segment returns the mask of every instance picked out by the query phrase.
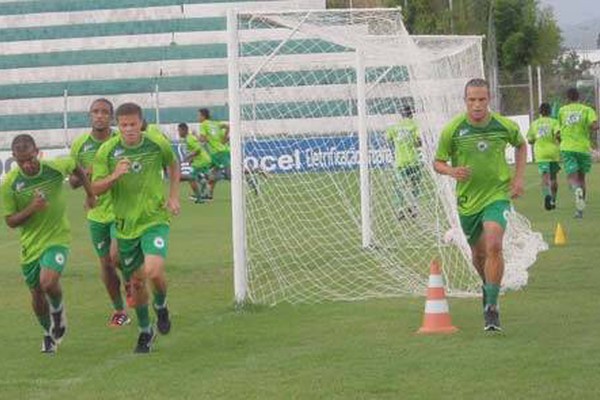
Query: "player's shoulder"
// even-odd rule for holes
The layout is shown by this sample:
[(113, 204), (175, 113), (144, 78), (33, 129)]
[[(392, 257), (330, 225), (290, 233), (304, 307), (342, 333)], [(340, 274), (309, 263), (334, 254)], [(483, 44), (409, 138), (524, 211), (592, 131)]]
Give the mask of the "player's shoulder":
[(11, 188), (19, 175), (20, 171), (19, 167), (15, 165), (10, 171), (6, 173), (2, 179), (1, 186), (4, 190)]
[(458, 130), (463, 124), (467, 123), (467, 117), (466, 113), (461, 113), (456, 115), (448, 122), (446, 124), (443, 128), (442, 132), (448, 134), (452, 134)]
[(496, 112), (492, 112), (491, 115), (492, 119), (498, 122), (500, 125), (509, 130), (513, 130), (520, 131), (520, 128), (518, 124), (513, 120)]
[(85, 132), (76, 137), (73, 141), (71, 145), (71, 149), (77, 151), (82, 147), (84, 143), (88, 141), (91, 137), (90, 132)]
[(120, 136), (117, 134), (111, 137), (103, 143), (100, 146), (97, 153), (99, 156), (106, 155), (112, 151), (120, 142)]

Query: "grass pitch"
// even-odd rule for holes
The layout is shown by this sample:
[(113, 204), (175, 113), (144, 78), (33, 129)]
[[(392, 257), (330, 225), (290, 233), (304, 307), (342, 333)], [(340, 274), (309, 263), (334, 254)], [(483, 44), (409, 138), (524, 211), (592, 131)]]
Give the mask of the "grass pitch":
[(29, 294), (19, 272), (17, 235), (5, 227), (0, 228), (1, 332), (0, 399), (442, 399), (600, 399), (597, 377), (600, 372), (599, 294), (600, 176), (593, 170), (589, 184), (589, 203), (584, 220), (574, 220), (571, 196), (561, 173), (558, 209), (552, 212), (543, 211), (536, 167), (529, 165), (527, 195), (516, 203), (517, 209), (529, 217), (534, 227), (551, 243), (556, 222), (562, 222), (568, 237), (568, 245), (543, 252), (531, 270), (528, 288), (507, 294), (501, 300), (504, 335), (491, 335), (483, 333), (480, 301), (476, 299), (450, 299), (453, 322), (461, 331), (453, 336), (427, 337), (414, 335), (421, 322), (424, 299), (413, 297), (359, 302), (258, 308), (237, 313), (233, 306), (229, 187), (220, 183), (214, 203), (203, 205), (184, 204), (182, 215), (173, 222), (167, 271), (170, 285), (168, 299), (173, 316), (173, 331), (167, 336), (158, 338), (152, 355), (132, 354), (137, 335), (135, 324), (119, 330), (106, 327), (110, 309), (84, 222), (81, 192), (71, 194), (69, 212), (73, 228), (72, 252), (63, 280), (70, 332), (54, 358), (39, 353), (42, 334), (29, 305)]

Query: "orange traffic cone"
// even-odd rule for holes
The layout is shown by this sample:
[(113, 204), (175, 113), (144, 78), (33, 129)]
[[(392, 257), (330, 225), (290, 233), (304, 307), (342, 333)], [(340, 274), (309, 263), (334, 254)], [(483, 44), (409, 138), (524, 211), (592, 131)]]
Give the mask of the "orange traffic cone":
[(425, 312), (422, 326), (417, 333), (422, 334), (437, 334), (435, 333), (450, 334), (459, 330), (452, 325), (449, 309), (445, 294), (443, 278), (441, 274), (440, 263), (436, 260), (432, 260), (430, 268), (430, 275), (428, 284), (426, 305), (425, 306)]

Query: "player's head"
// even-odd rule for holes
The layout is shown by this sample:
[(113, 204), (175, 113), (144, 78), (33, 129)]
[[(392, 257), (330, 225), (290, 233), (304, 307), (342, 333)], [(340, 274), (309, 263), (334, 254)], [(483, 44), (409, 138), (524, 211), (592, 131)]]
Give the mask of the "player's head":
[(202, 108), (198, 110), (198, 113), (199, 121), (202, 122), (210, 119), (210, 111), (206, 108)]
[(117, 123), (123, 139), (127, 145), (134, 145), (140, 142), (142, 134), (143, 116), (141, 107), (134, 103), (124, 103), (118, 107), (115, 114), (116, 114)]
[(187, 124), (185, 123), (179, 123), (178, 126), (178, 133), (180, 138), (186, 138), (189, 132), (189, 128)]
[(411, 106), (407, 105), (405, 105), (402, 109), (402, 114), (403, 118), (413, 118), (413, 111)]
[(33, 137), (27, 134), (20, 134), (15, 137), (12, 142), (11, 147), (14, 158), (21, 170), (27, 175), (36, 175), (39, 171), (38, 150)]
[(567, 99), (571, 102), (577, 102), (579, 99), (579, 93), (577, 89), (575, 88), (569, 88), (566, 93)]
[(108, 99), (104, 98), (98, 98), (92, 102), (90, 107), (89, 114), (91, 126), (94, 131), (104, 131), (109, 129), (113, 118), (113, 112), (114, 112), (112, 103)]
[(476, 78), (467, 82), (464, 92), (465, 102), (469, 119), (473, 122), (481, 122), (487, 119), (489, 112), (490, 91), (488, 82), (484, 79)]
[(540, 105), (539, 112), (541, 116), (547, 117), (551, 115), (551, 107), (549, 103), (543, 103)]

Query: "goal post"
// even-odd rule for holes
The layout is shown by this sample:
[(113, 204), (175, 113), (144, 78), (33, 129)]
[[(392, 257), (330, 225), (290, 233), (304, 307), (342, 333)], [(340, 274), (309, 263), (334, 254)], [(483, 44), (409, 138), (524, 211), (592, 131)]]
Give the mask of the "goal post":
[[(453, 181), (436, 174), (431, 167), (441, 128), (454, 115), (463, 111), (463, 90), (467, 79), (483, 76), (481, 37), (410, 36), (403, 25), (399, 9), (358, 9), (281, 12), (228, 13), (228, 41), (230, 133), (232, 153), (232, 202), (235, 302), (267, 304), (351, 300), (421, 294), (426, 290), (429, 262), (434, 258), (440, 259), (449, 295), (471, 295), (479, 291), (481, 283), (471, 264), (469, 248), (459, 228)], [(507, 288), (517, 288), (527, 283), (527, 269), (545, 245), (539, 234), (532, 232), (527, 220), (514, 212), (509, 220), (505, 248), (507, 278), (502, 284)]]

